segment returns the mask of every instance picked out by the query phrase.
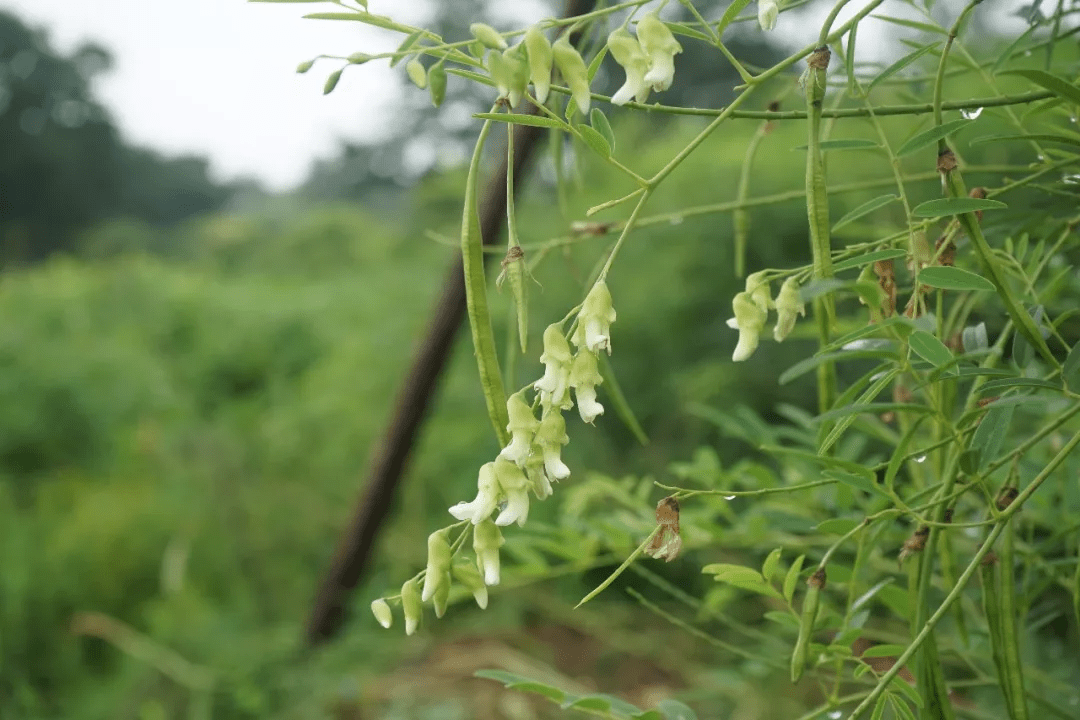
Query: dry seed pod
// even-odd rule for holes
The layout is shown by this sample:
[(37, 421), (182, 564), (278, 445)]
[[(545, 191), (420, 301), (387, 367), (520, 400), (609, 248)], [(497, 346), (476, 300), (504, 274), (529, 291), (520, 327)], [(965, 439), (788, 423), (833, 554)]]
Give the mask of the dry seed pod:
[(946, 509), (943, 518), (943, 522), (948, 523), (952, 523), (954, 512), (954, 508), (950, 507)]
[(956, 246), (947, 233), (940, 236), (935, 245), (935, 252), (939, 266), (955, 266)]
[(646, 549), (646, 553), (657, 559), (664, 559), (669, 562), (677, 557), (681, 549), (682, 542), (679, 525), (679, 504), (672, 495), (659, 501), (656, 508), (656, 521), (659, 529), (654, 535), (649, 545)]
[(999, 511), (1003, 511), (1010, 506), (1019, 494), (1016, 487), (1009, 486), (1003, 488), (998, 494), (995, 501), (996, 506)]
[(939, 153), (937, 160), (937, 171), (942, 174), (950, 172), (958, 167), (958, 163), (955, 155), (951, 149), (945, 149)]
[(906, 559), (924, 549), (930, 532), (930, 528), (924, 525), (919, 527), (913, 535), (906, 540), (898, 557), (898, 564), (901, 566)]
[(897, 293), (895, 278), (895, 267), (892, 259), (873, 262), (873, 270), (878, 279), (879, 284), (885, 295), (882, 308), (883, 315), (887, 318), (895, 314)]
[[(985, 199), (987, 196), (987, 192), (985, 188), (981, 187), (974, 187), (969, 193), (969, 197), (977, 199)], [(983, 215), (983, 211), (979, 210), (975, 214), (980, 223)]]

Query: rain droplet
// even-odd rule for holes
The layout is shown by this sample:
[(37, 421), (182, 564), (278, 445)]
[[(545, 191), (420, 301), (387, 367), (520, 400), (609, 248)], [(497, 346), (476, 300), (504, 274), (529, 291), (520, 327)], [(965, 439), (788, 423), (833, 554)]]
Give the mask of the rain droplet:
[(723, 497), (725, 498), (724, 499), (729, 501), (734, 499), (737, 497), (734, 495), (727, 495)]
[(984, 108), (980, 107), (972, 110), (961, 110), (961, 114), (964, 118), (969, 120), (973, 120), (978, 118), (981, 114)]
[(1072, 174), (1063, 176), (1063, 183), (1073, 185), (1080, 184), (1080, 174)]
[(837, 710), (828, 713), (828, 717), (832, 720), (838, 720), (842, 715), (842, 711)]
[(1040, 163), (1045, 161), (1045, 157), (1041, 154), (1037, 155), (1037, 161), (1040, 162)]
[(683, 216), (676, 215), (669, 220), (670, 224), (674, 226), (682, 224), (683, 220)]
[(924, 454), (915, 458), (916, 463), (922, 463), (926, 461), (927, 457), (928, 456)]
[(1024, 57), (1030, 57), (1032, 53), (1031, 52), (1030, 50), (1025, 50), (1023, 54)]

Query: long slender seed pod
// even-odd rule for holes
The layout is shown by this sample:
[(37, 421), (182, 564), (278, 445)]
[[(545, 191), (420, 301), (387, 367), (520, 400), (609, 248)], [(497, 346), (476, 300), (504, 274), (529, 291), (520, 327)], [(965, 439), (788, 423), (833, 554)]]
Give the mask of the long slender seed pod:
[(820, 602), (820, 594), (826, 583), (827, 579), (825, 568), (818, 568), (807, 581), (808, 588), (803, 604), (798, 636), (791, 660), (791, 679), (793, 683), (798, 681), (803, 673), (809, 657), (810, 641)]

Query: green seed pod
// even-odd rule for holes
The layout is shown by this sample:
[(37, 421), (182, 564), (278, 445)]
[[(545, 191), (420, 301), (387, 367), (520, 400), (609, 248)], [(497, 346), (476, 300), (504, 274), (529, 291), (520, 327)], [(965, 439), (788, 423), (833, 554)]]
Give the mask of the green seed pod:
[(427, 87), (428, 80), (426, 71), (421, 61), (417, 58), (414, 58), (406, 64), (406, 71), (410, 79), (418, 88), (423, 89)]
[(414, 634), (419, 624), (422, 617), (422, 603), (420, 589), (415, 579), (410, 579), (403, 584), (401, 591), (401, 596), (403, 612), (405, 619), (405, 624), (406, 634), (410, 635)]
[(309, 71), (313, 67), (315, 60), (309, 60), (300, 63), (295, 70), (299, 74), (303, 74)]
[(552, 45), (538, 26), (534, 25), (526, 33), (524, 43), (527, 50), (529, 67), (530, 79), (534, 86), (536, 95), (536, 100), (541, 104), (545, 103), (549, 93), (553, 60)]
[(327, 79), (324, 86), (323, 93), (325, 95), (331, 93), (336, 87), (340, 79), (342, 72), (340, 69), (330, 74)]
[(357, 52), (352, 54), (348, 57), (348, 61), (352, 64), (363, 64), (369, 61), (373, 57), (366, 53), (361, 52)]
[(439, 107), (442, 103), (445, 97), (447, 82), (447, 75), (442, 65), (439, 64), (432, 67), (428, 73), (428, 87), (431, 97), (434, 106)]
[(591, 97), (590, 93), (588, 69), (580, 53), (570, 44), (568, 36), (564, 34), (552, 47), (554, 64), (557, 66), (565, 81), (571, 90), (574, 102), (581, 113), (587, 115), (590, 109)]
[(820, 593), (826, 583), (826, 573), (824, 568), (819, 568), (807, 581), (808, 589), (804, 599), (798, 637), (792, 656), (791, 667), (791, 682), (797, 682), (801, 676), (806, 665), (809, 656), (810, 640), (820, 601)]
[(391, 609), (388, 603), (384, 599), (380, 598), (371, 602), (371, 610), (374, 616), (381, 626), (388, 629), (392, 626), (393, 617)]
[(506, 41), (497, 30), (489, 25), (482, 23), (474, 23), (470, 25), (470, 32), (475, 38), (489, 48), (499, 50), (505, 50), (508, 46)]

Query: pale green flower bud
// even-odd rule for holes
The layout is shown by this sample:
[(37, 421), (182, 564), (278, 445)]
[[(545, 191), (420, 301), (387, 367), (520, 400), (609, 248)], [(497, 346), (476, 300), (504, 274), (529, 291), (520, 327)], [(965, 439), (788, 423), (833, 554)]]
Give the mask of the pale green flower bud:
[(758, 347), (760, 333), (764, 327), (767, 317), (767, 313), (754, 300), (749, 292), (741, 292), (734, 297), (732, 304), (735, 317), (727, 321), (728, 326), (739, 330), (739, 339), (732, 357), (733, 362), (746, 361)]
[(671, 86), (674, 75), (674, 55), (682, 52), (682, 47), (655, 12), (646, 15), (637, 25), (637, 33), (640, 44), (650, 59), (650, 68), (644, 79), (655, 91), (663, 91)]
[(797, 315), (805, 316), (805, 304), (801, 302), (798, 284), (794, 277), (790, 277), (782, 285), (775, 302), (778, 318), (774, 331), (774, 339), (778, 342), (784, 341), (793, 328)]
[(508, 98), (512, 107), (518, 104), (527, 91), (529, 76), (529, 65), (522, 45), (519, 44), (504, 52), (504, 56), (509, 72)]
[(778, 18), (779, 10), (779, 5), (777, 0), (758, 0), (758, 18), (761, 29), (765, 31), (771, 31), (775, 26)]
[(597, 359), (595, 354), (583, 348), (578, 351), (572, 366), (570, 382), (575, 391), (579, 413), (584, 422), (592, 424), (597, 416), (603, 414), (604, 408), (596, 399), (596, 392), (595, 387), (604, 381), (599, 373)]
[(478, 606), (482, 609), (486, 609), (488, 602), (488, 592), (487, 587), (476, 565), (472, 563), (455, 563), (452, 569), (453, 577), (462, 585), (472, 592)]
[(470, 25), (470, 31), (473, 36), (487, 47), (496, 50), (505, 50), (508, 46), (506, 41), (499, 32), (489, 25), (482, 23), (474, 23)]
[(410, 79), (418, 88), (423, 89), (427, 88), (427, 73), (425, 67), (419, 59), (414, 57), (406, 65), (406, 71)]
[(513, 462), (523, 467), (528, 459), (533, 441), (533, 437), (540, 423), (533, 414), (532, 407), (524, 400), (524, 390), (510, 396), (507, 401), (507, 408), (509, 419), (507, 429), (511, 434), (512, 438), (510, 443), (500, 452), (499, 457)]
[(527, 519), (529, 508), (528, 488), (529, 482), (522, 469), (515, 464), (503, 459), (496, 459), (495, 464), (495, 474), (500, 488), (506, 499), (506, 505), (495, 519), (495, 524), (499, 526), (506, 526), (516, 522), (519, 526), (523, 526)]
[(447, 530), (443, 529), (430, 534), (428, 540), (428, 558), (424, 585), (420, 601), (425, 602), (431, 599), (450, 568), (452, 554), (450, 545), (447, 539)]
[(445, 97), (447, 82), (447, 75), (445, 70), (441, 64), (437, 64), (430, 69), (428, 76), (428, 86), (433, 105), (439, 107), (442, 103)]
[(534, 25), (527, 31), (524, 41), (527, 50), (530, 78), (535, 88), (536, 100), (541, 104), (545, 103), (549, 93), (553, 63), (553, 54), (551, 44), (538, 26)]
[(639, 102), (646, 102), (652, 86), (644, 80), (648, 71), (650, 60), (638, 41), (624, 28), (620, 28), (609, 34), (607, 42), (609, 51), (618, 64), (623, 67), (626, 74), (626, 80), (622, 87), (612, 96), (612, 104), (619, 106), (624, 105), (633, 97)]
[(768, 310), (772, 309), (774, 305), (771, 295), (770, 284), (766, 279), (767, 271), (760, 271), (747, 276), (745, 289), (759, 308), (767, 314)]
[(387, 629), (391, 627), (393, 620), (393, 616), (392, 611), (389, 605), (385, 600), (380, 598), (371, 602), (371, 610), (374, 616), (381, 626)]
[(540, 393), (541, 403), (547, 412), (557, 409), (569, 409), (572, 405), (569, 390), (569, 377), (572, 354), (568, 343), (562, 331), (561, 324), (555, 322), (546, 329), (543, 336), (544, 350), (539, 360), (546, 366), (543, 377), (532, 385)]
[(585, 299), (577, 318), (577, 326), (571, 339), (579, 349), (583, 347), (592, 352), (597, 352), (603, 347), (611, 355), (610, 338), (610, 324), (616, 320), (616, 313), (613, 308), (611, 296), (605, 282), (601, 281), (595, 284)]
[(499, 529), (491, 520), (484, 520), (474, 526), (473, 547), (477, 557), (477, 567), (482, 572), (486, 586), (494, 586), (500, 583), (500, 567), (499, 550), (505, 542)]
[(410, 579), (403, 584), (401, 591), (401, 596), (403, 612), (405, 619), (405, 624), (406, 634), (410, 635), (414, 634), (422, 618), (422, 603), (420, 590), (415, 579)]
[(472, 502), (460, 502), (448, 510), (458, 520), (469, 520), (475, 525), (489, 517), (494, 511), (499, 502), (500, 490), (498, 482), (495, 476), (495, 463), (489, 462), (480, 468), (478, 476), (478, 494)]
[(315, 60), (302, 61), (297, 67), (296, 71), (299, 75), (307, 72), (313, 67)]
[(565, 427), (565, 422), (560, 412), (556, 411), (550, 411), (543, 417), (536, 435), (535, 442), (540, 449), (546, 474), (553, 480), (561, 480), (569, 476), (571, 472), (561, 459), (561, 447), (569, 442)]
[(588, 69), (581, 55), (569, 42), (568, 35), (564, 34), (554, 44), (552, 48), (554, 62), (571, 91), (573, 100), (581, 113), (587, 115), (589, 111), (591, 100), (589, 85)]
[(497, 51), (492, 51), (487, 54), (485, 61), (487, 69), (496, 86), (497, 93), (499, 98), (508, 97), (510, 92), (510, 88), (513, 82), (513, 76), (514, 70), (511, 64), (504, 54)]

